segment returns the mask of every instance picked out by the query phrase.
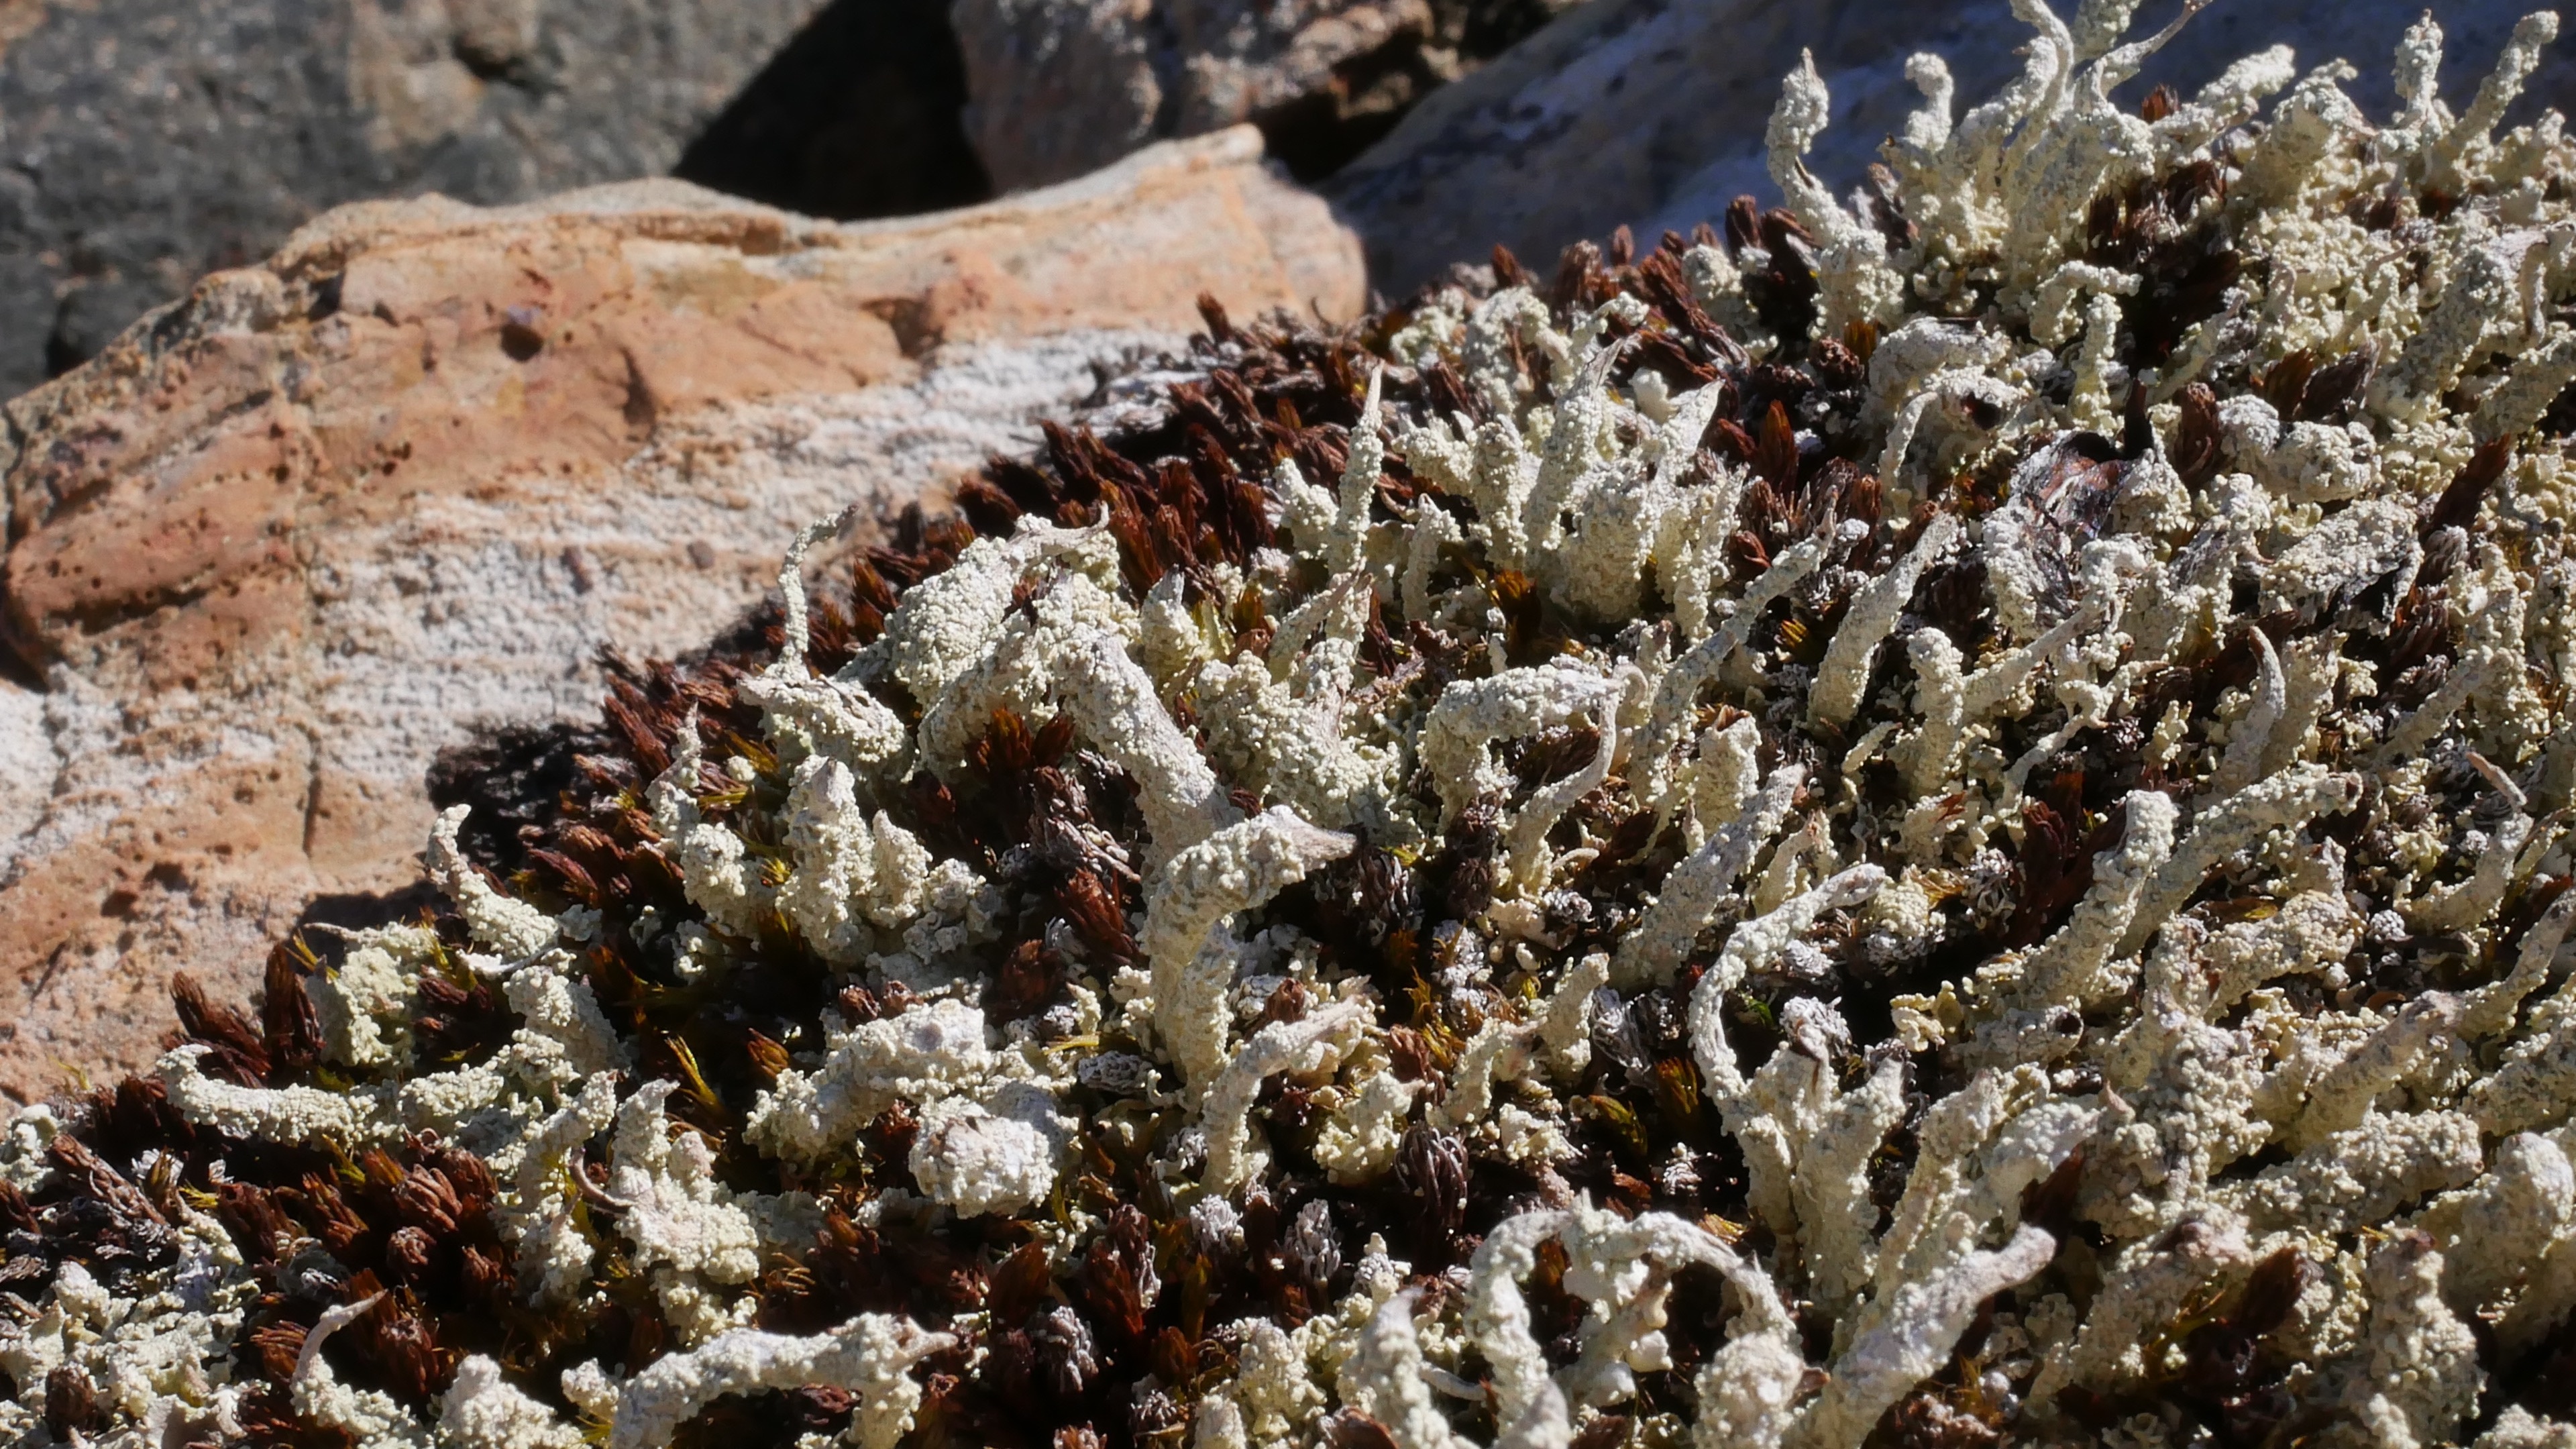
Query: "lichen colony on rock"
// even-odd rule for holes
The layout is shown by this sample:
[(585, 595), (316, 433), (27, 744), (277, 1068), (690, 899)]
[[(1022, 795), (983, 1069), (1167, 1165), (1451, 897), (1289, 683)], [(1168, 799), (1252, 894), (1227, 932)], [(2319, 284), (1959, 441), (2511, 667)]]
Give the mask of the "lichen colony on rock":
[(669, 1443), (1448, 1446), (2576, 1443), (2576, 980), (2563, 970), (2576, 764), (2576, 478), (2576, 212), (2559, 116), (2497, 130), (2554, 18), (2535, 15), (2460, 111), (2433, 89), (2442, 39), (2428, 20), (2397, 56), (2403, 112), (2375, 122), (2283, 51), (2252, 56), (2197, 96), (2109, 100), (2162, 37), (2128, 38), (2122, 0), (2089, 0), (2070, 25), (2033, 0), (2026, 73), (1960, 116), (1938, 60), (1913, 65), (1926, 103), (1847, 204), (1803, 169), (1829, 99), (1811, 70), (1790, 77), (1769, 136), (1786, 210), (1741, 204), (1697, 239), (1575, 248), (1546, 282), (1504, 255), (1342, 335), (1222, 317), (1183, 367), (964, 486), (957, 518), (907, 517), (839, 583), (809, 588), (799, 538), (776, 615), (697, 665), (627, 671), (598, 728), (495, 766), (486, 795), (432, 844), (445, 915), (280, 947), (258, 1023), (179, 990), (186, 1035), (151, 1077), (17, 1119), (0, 1151), (2, 1428), (29, 1442), (654, 1446)]

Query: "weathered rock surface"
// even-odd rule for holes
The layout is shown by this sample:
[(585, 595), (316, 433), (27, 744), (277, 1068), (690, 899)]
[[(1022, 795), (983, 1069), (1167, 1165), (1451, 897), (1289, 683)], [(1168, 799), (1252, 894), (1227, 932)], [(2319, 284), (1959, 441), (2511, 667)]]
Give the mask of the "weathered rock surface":
[(1158, 137), (1189, 136), (1248, 121), (1261, 125), (1274, 153), (1302, 178), (1325, 176), (1387, 130), (1408, 107), (1542, 25), (1576, 0), (1298, 0), (1258, 5), (1242, 0), (955, 0), (951, 14), (967, 77), (966, 129), (995, 186), (1006, 189), (1043, 184), (1092, 169)]
[[(1961, 97), (1984, 96), (2012, 74), (2029, 33), (2003, 0), (1896, 6), (1881, 0), (1596, 0), (1560, 18), (1476, 74), (1434, 94), (1322, 188), (1367, 240), (1373, 283), (1393, 295), (1501, 242), (1543, 270), (1566, 243), (1630, 224), (1648, 246), (1660, 231), (1714, 219), (1741, 192), (1776, 201), (1760, 145), (1782, 79), (1809, 48), (1832, 93), (1832, 121), (1809, 164), (1839, 192), (1858, 182), (1881, 142), (1920, 101), (1903, 70), (1908, 55), (1930, 49), (1950, 63)], [(2352, 0), (2325, 6), (2223, 0), (2191, 21), (2122, 93), (2135, 99), (2160, 82), (2191, 92), (2239, 56), (2275, 43), (2291, 45), (2303, 69), (2343, 57), (2361, 70), (2347, 91), (2377, 116), (2391, 107), (2388, 59), (2404, 29), (2428, 9), (2423, 0)], [(2464, 98), (2487, 72), (2529, 0), (2435, 0), (2429, 7), (2446, 30), (2444, 93)], [(2514, 118), (2576, 95), (2576, 46), (2550, 50)], [(2172, 5), (2146, 7), (2143, 21), (2161, 25)], [(2074, 17), (2071, 0), (2051, 0), (2062, 16)]]
[(696, 646), (759, 599), (795, 526), (853, 503), (899, 497), (1034, 436), (1032, 420), (1094, 390), (1094, 360), (1181, 341), (1203, 289), (1241, 315), (1281, 306), (1349, 315), (1363, 299), (1357, 244), (1312, 197), (1273, 178), (1249, 127), (1141, 153), (1111, 171), (1045, 192), (918, 221), (836, 226), (746, 205), (672, 181), (598, 188), (539, 204), (487, 211), (440, 199), (346, 207), (305, 228), (264, 265), (213, 275), (81, 369), (6, 407), (7, 639), (43, 685), (0, 684), (0, 1092), (42, 1094), (70, 1063), (93, 1075), (146, 1062), (170, 1020), (164, 989), (174, 968), (196, 972), (220, 1001), (249, 993), (268, 945), (318, 898), (406, 885), (432, 816), (422, 777), (436, 753), (494, 725), (595, 714), (601, 644), (649, 655)]
[(0, 4), (0, 124), (8, 164), (0, 169), (0, 394), (13, 394), (87, 356), (147, 308), (180, 295), (203, 271), (252, 262), (325, 208), (362, 198), (437, 192), (486, 205), (669, 171), (688, 153), (694, 178), (811, 209), (819, 203), (779, 192), (776, 177), (733, 188), (723, 173), (748, 152), (791, 166), (832, 127), (780, 116), (776, 90), (754, 82), (820, 45), (837, 53), (834, 80), (876, 130), (867, 166), (843, 166), (839, 197), (868, 186), (874, 193), (829, 207), (829, 215), (884, 215), (970, 201), (984, 195), (955, 119), (963, 84), (934, 0), (36, 0)]

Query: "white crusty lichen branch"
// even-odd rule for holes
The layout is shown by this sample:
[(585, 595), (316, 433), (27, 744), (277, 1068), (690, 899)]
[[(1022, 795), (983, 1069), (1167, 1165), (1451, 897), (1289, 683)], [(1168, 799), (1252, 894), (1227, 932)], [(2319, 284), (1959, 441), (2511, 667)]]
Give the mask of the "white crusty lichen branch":
[(954, 1344), (951, 1334), (926, 1332), (904, 1318), (866, 1313), (829, 1333), (799, 1337), (745, 1329), (732, 1330), (689, 1352), (663, 1356), (619, 1388), (607, 1441), (613, 1449), (659, 1449), (702, 1408), (723, 1395), (820, 1385), (848, 1392), (855, 1404), (847, 1441), (864, 1449), (892, 1449), (910, 1427), (922, 1394), (910, 1371), (915, 1363)]

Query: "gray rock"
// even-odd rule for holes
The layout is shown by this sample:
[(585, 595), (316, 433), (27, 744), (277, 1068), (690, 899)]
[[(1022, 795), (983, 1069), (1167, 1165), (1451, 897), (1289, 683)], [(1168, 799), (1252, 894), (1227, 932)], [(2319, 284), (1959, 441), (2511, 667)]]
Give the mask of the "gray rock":
[(956, 0), (950, 13), (967, 76), (967, 134), (996, 186), (1009, 190), (1065, 179), (1104, 165), (1154, 139), (1198, 135), (1247, 121), (1262, 127), (1270, 152), (1302, 180), (1328, 174), (1380, 136), (1409, 106), (1536, 29), (1576, 0), (1161, 0)]
[(1006, 191), (1076, 175), (1108, 162), (1152, 139), (1162, 96), (1148, 10), (1128, 0), (961, 0), (951, 14), (969, 70), (967, 130), (989, 175)]
[[(1760, 143), (1782, 79), (1809, 48), (1832, 93), (1833, 120), (1809, 164), (1840, 192), (1858, 181), (1879, 143), (1919, 101), (1903, 74), (1906, 57), (1923, 49), (1942, 54), (1957, 81), (1961, 110), (2015, 74), (2028, 33), (2004, 0), (1902, 5), (1885, 0), (1596, 0), (1561, 18), (1480, 72), (1435, 94), (1322, 188), (1367, 242), (1373, 285), (1396, 293), (1503, 242), (1542, 273), (1565, 244), (1630, 224), (1646, 246), (1663, 230), (1716, 219), (1737, 193), (1775, 202)], [(2194, 18), (2121, 94), (2134, 99), (2167, 82), (2188, 93), (2244, 54), (2278, 42), (2292, 46), (2303, 68), (2341, 56), (2361, 72), (2346, 90), (2374, 115), (2390, 110), (2389, 60), (2403, 30), (2427, 9), (2422, 0), (2348, 0), (2311, 6), (2225, 0)], [(2430, 7), (2446, 30), (2443, 93), (2462, 105), (2530, 4), (2485, 0), (2434, 0)], [(2547, 56), (2509, 124), (2576, 93), (2576, 49), (2564, 42)], [(2165, 23), (2179, 6), (2163, 0), (2142, 6), (2136, 34)], [(2052, 0), (2071, 19), (2071, 0)]]
[[(723, 186), (723, 165), (751, 151), (792, 160), (802, 136), (783, 135), (754, 80), (795, 55), (799, 37), (859, 31), (884, 53), (886, 75), (839, 72), (835, 86), (876, 103), (943, 78), (900, 52), (946, 46), (949, 134), (962, 85), (934, 0), (127, 0), (16, 0), (0, 10), (0, 396), (18, 392), (91, 355), (147, 308), (180, 295), (200, 273), (256, 260), (321, 211), (356, 198), (437, 192), (482, 205), (518, 201), (570, 187), (670, 172), (697, 139), (695, 178)], [(879, 212), (974, 200), (983, 188), (959, 137), (940, 161), (967, 184)], [(796, 203), (777, 186), (748, 185), (765, 200)], [(881, 138), (884, 154), (908, 155), (909, 138)]]

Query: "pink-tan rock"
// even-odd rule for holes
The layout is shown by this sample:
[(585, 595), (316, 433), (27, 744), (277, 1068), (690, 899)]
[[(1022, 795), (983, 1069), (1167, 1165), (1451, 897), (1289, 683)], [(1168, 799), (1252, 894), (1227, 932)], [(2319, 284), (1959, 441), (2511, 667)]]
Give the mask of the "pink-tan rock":
[(1033, 420), (1094, 390), (1094, 364), (1178, 346), (1205, 291), (1240, 316), (1275, 307), (1355, 313), (1365, 293), (1357, 244), (1315, 200), (1265, 171), (1257, 135), (1245, 128), (1152, 149), (1083, 180), (986, 206), (896, 223), (824, 224), (663, 181), (599, 188), (528, 206), (482, 210), (438, 199), (348, 206), (315, 222), (262, 265), (211, 276), (84, 368), (10, 404), (0, 456), (7, 641), (25, 668), (0, 697), (0, 1091), (23, 1099), (146, 1063), (171, 1023), (165, 983), (184, 968), (221, 1000), (247, 996), (269, 945), (319, 898), (387, 892), (410, 882), (431, 816), (422, 774), (438, 752), (505, 723), (586, 717), (596, 708), (600, 646), (648, 656), (697, 645), (758, 600), (794, 527), (852, 504), (898, 500), (1034, 436)]

